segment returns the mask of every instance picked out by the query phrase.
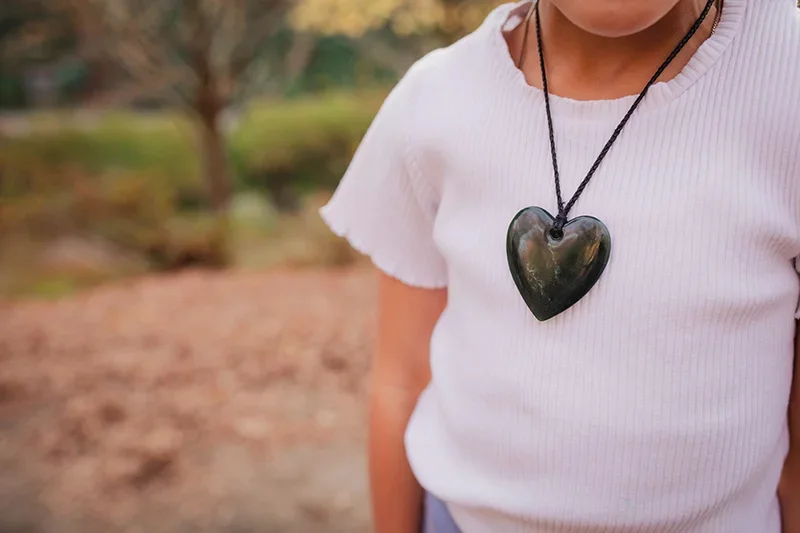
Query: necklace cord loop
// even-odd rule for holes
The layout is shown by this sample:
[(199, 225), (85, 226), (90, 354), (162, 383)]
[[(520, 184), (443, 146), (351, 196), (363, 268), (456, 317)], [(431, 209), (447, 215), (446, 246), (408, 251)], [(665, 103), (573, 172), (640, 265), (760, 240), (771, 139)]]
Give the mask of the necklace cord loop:
[(551, 235), (554, 237), (559, 234), (563, 233), (563, 228), (565, 224), (566, 224), (568, 220), (565, 214), (559, 212), (555, 218), (553, 226)]
[(526, 18), (525, 32), (523, 38), (523, 47), (520, 55), (519, 68), (523, 67), (526, 56), (529, 27), (531, 18), (535, 15), (535, 22), (537, 37), (537, 43), (546, 113), (554, 176), (556, 194), (558, 205), (558, 213), (553, 228), (559, 234), (568, 220), (569, 212), (577, 201), (627, 123), (649, 90), (696, 33), (712, 8), (716, 0), (708, 0), (701, 14), (687, 33), (653, 75), (633, 103), (616, 128), (570, 200), (565, 204), (563, 199), (557, 157), (555, 138), (544, 57), (539, 6), (539, 0), (536, 1)]

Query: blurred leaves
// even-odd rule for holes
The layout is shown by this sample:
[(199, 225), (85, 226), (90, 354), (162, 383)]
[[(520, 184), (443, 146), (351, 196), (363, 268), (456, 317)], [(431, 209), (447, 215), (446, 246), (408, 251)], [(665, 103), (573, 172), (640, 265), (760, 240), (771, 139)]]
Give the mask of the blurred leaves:
[(74, 44), (74, 32), (72, 26), (73, 21), (64, 5), (62, 0), (54, 0), (47, 5), (35, 0), (4, 0), (0, 13), (0, 64), (9, 65), (18, 65), (24, 62), (36, 62), (52, 59)]
[[(59, 91), (64, 91), (68, 83), (92, 104), (108, 106), (181, 104), (196, 112), (201, 105), (223, 107), (245, 101), (258, 94), (281, 94), (293, 89), (296, 79), (315, 75), (314, 71), (336, 69), (349, 72), (353, 67), (350, 62), (320, 65), (329, 48), (343, 45), (325, 38), (332, 35), (348, 36), (346, 47), (354, 50), (359, 68), (374, 80), (382, 79), (381, 68), (397, 76), (429, 49), (444, 45), (476, 27), (497, 0), (53, 0), (6, 0), (0, 18), (0, 85), (18, 83), (7, 69), (17, 63), (27, 72), (35, 60), (51, 61), (46, 76), (58, 76)], [(64, 64), (57, 72), (52, 69), (54, 60)], [(341, 73), (331, 73), (332, 78), (351, 79)], [(314, 89), (318, 85), (307, 81), (302, 86)]]
[[(20, 273), (33, 276), (38, 259), (7, 245), (13, 237), (22, 236), (35, 243), (68, 242), (69, 259), (46, 260), (55, 272), (23, 284), (37, 289), (43, 279), (48, 287), (80, 287), (84, 280), (105, 279), (95, 272), (140, 271), (142, 261), (150, 269), (165, 270), (199, 265), (216, 267), (232, 263), (249, 265), (350, 263), (355, 256), (348, 246), (322, 226), (314, 208), (309, 208), (305, 198), (315, 191), (333, 189), (380, 104), (383, 92), (297, 99), (291, 102), (253, 103), (228, 138), (226, 149), (232, 165), (236, 196), (245, 195), (260, 203), (264, 216), (242, 215), (241, 202), (235, 202), (230, 222), (205, 209), (202, 170), (196, 157), (190, 120), (171, 115), (116, 112), (90, 122), (83, 118), (72, 126), (68, 115), (32, 117), (29, 132), (8, 137), (0, 146), (0, 274), (0, 294), (7, 291), (3, 284), (19, 279), (4, 270), (11, 255), (20, 258)], [(120, 267), (112, 257), (125, 258)], [(71, 281), (77, 271), (81, 282)], [(75, 266), (88, 262), (94, 266)]]
[[(337, 264), (351, 262), (354, 254), (341, 240), (333, 239), (309, 205), (308, 195), (335, 187), (390, 84), (427, 50), (444, 45), (477, 26), (494, 0), (8, 0), (0, 14), (0, 100), (11, 94), (14, 106), (50, 106), (72, 101), (89, 107), (136, 108), (135, 112), (36, 112), (0, 117), (5, 137), (0, 145), (0, 226), (2, 233), (57, 244), (59, 258), (96, 257), (131, 254), (152, 268), (168, 269), (191, 265), (219, 266), (240, 259), (246, 247), (248, 264)], [(244, 239), (241, 230), (241, 202), (233, 202), (239, 212), (227, 217), (230, 200), (245, 195), (264, 201), (262, 223), (247, 217)], [(48, 287), (74, 287), (57, 269)], [(261, 254), (258, 240), (270, 239), (269, 253)], [(76, 92), (65, 92), (65, 83), (75, 84)]]
[(325, 33), (341, 33), (351, 36), (359, 36), (371, 30), (378, 29), (391, 21), (398, 33), (407, 34), (426, 28), (431, 28), (441, 23), (444, 19), (444, 8), (438, 0), (302, 0), (293, 14), (292, 20), (295, 26), (306, 31), (319, 31)]
[(253, 104), (230, 138), (231, 159), (241, 186), (267, 191), (275, 202), (282, 207), (293, 207), (302, 193), (321, 188), (331, 190), (336, 186), (358, 144), (380, 105), (382, 93), (376, 94), (332, 95), (322, 98), (306, 98), (278, 104)]
[(159, 95), (181, 105), (194, 115), (208, 198), (215, 211), (222, 214), (227, 208), (232, 188), (220, 115), (234, 102), (244, 96), (256, 75), (270, 72), (269, 65), (259, 64), (259, 69), (251, 68), (268, 42), (280, 30), (291, 0), (160, 0), (156, 2), (139, 0), (72, 0), (72, 5), (88, 20), (96, 21), (103, 46), (96, 51), (124, 69), (130, 81), (128, 85), (122, 84), (104, 98), (106, 104), (119, 105), (146, 95)]
[(95, 49), (95, 53), (114, 59), (127, 73), (132, 84), (138, 87), (138, 91), (119, 89), (106, 98), (107, 102), (119, 103), (144, 93), (167, 95), (193, 109), (198, 108), (199, 89), (211, 87), (220, 107), (241, 94), (253, 74), (250, 69), (267, 44), (280, 31), (291, 0), (160, 0), (156, 2), (139, 0), (72, 0), (72, 6), (85, 19), (93, 22), (101, 46)]
[(493, 0), (301, 0), (292, 15), (292, 23), (297, 27), (307, 31), (316, 31), (329, 34), (342, 33), (355, 38), (388, 25), (399, 35), (404, 36), (429, 32), (438, 32), (450, 38), (475, 28), (493, 5), (501, 3)]

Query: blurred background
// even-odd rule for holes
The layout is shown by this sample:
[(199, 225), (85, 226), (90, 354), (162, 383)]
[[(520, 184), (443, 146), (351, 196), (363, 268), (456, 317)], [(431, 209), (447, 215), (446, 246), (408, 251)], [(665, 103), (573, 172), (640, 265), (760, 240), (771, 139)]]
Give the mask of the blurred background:
[(0, 0), (0, 532), (368, 532), (369, 522), (364, 451), (364, 385), (373, 338), (375, 299), (374, 275), (368, 265), (325, 228), (316, 211), (330, 195), (388, 90), (417, 58), (473, 30), (497, 1), (481, 0)]

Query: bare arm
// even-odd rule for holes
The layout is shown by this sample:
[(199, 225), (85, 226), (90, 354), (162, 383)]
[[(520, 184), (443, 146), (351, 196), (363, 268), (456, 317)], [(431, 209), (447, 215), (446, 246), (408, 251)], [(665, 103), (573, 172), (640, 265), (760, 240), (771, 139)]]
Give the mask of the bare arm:
[(783, 519), (783, 533), (800, 533), (800, 363), (800, 334), (798, 334), (796, 342), (795, 359), (795, 365), (789, 414), (790, 440), (790, 451), (784, 469), (779, 492), (782, 507)]
[(376, 533), (419, 533), (421, 524), (422, 490), (413, 476), (406, 457), (404, 438), (406, 427), (419, 396), (430, 380), (429, 345), (433, 329), (446, 303), (446, 290), (429, 290), (413, 288), (385, 275), (381, 275), (377, 349), (372, 369), (370, 396), (369, 445), (369, 458), (373, 511)]

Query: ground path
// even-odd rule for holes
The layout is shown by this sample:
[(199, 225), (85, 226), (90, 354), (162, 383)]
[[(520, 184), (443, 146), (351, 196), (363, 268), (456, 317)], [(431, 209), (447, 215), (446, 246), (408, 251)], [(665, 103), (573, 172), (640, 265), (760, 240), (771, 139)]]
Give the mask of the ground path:
[(365, 533), (368, 529), (363, 449), (364, 391), (376, 301), (374, 276), (369, 270), (257, 273), (219, 273), (193, 272), (142, 279), (106, 286), (55, 302), (0, 303), (0, 533), (228, 532), (233, 533)]

